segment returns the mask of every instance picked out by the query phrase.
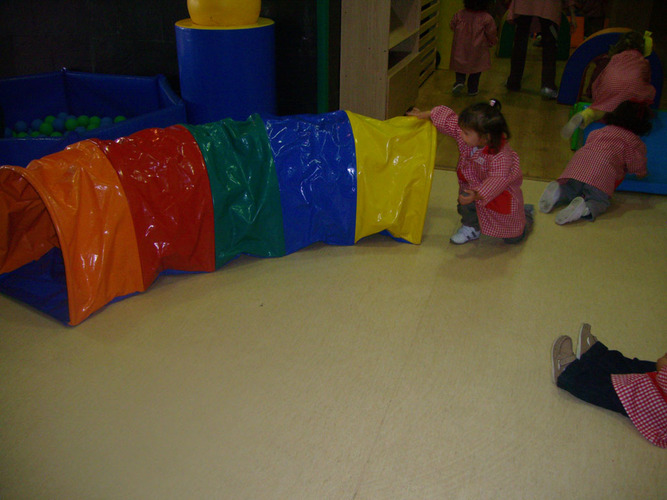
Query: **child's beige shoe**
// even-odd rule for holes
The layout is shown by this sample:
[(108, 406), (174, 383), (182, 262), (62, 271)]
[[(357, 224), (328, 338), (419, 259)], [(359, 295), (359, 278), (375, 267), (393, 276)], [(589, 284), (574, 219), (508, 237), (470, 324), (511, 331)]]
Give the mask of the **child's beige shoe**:
[(579, 360), (583, 354), (591, 347), (597, 342), (597, 338), (591, 334), (591, 324), (583, 323), (580, 329), (577, 346), (576, 356)]
[(571, 363), (576, 359), (573, 350), (572, 339), (568, 336), (559, 336), (554, 342), (552, 346), (552, 379), (555, 385), (559, 376), (567, 367)]

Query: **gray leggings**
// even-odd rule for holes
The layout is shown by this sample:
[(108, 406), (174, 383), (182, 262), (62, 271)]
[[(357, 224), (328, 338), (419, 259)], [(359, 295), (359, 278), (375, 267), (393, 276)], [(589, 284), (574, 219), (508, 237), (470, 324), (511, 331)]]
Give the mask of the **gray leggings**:
[(607, 194), (591, 185), (579, 181), (574, 179), (568, 179), (566, 183), (560, 185), (560, 195), (556, 206), (568, 204), (576, 197), (583, 197), (588, 208), (589, 208), (590, 214), (583, 217), (582, 218), (592, 221), (598, 216), (606, 211), (610, 207), (611, 199)]
[[(480, 227), (479, 221), (476, 209), (475, 203), (471, 203), (466, 205), (457, 204), (457, 211), (461, 216), (461, 224), (467, 226), (472, 227), (479, 231)], [(508, 244), (515, 244), (521, 242), (532, 227), (534, 215), (533, 214), (533, 209), (531, 205), (525, 205), (526, 225), (523, 231), (519, 236), (510, 238), (503, 238), (503, 241)]]

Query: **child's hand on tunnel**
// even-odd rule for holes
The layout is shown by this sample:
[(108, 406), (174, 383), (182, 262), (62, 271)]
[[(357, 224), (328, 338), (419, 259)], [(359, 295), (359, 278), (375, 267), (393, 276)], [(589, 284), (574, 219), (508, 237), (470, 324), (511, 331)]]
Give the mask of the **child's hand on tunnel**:
[(431, 118), (431, 112), (430, 110), (426, 111), (422, 111), (415, 107), (414, 107), (409, 110), (406, 113), (407, 116), (413, 116), (423, 120), (430, 120)]

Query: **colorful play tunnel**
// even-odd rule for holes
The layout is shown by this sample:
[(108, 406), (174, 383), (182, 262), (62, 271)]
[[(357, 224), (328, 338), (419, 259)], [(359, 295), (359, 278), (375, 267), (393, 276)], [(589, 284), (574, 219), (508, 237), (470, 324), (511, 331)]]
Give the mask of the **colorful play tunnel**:
[(151, 128), (114, 140), (89, 139), (70, 145), (63, 151), (32, 161), (27, 167), (0, 166), (0, 291), (74, 326), (108, 303), (146, 290), (162, 272), (211, 272), (241, 254), (263, 257), (280, 257), (317, 242), (348, 246), (371, 234), (385, 232), (399, 240), (420, 244), (431, 186), (436, 146), (435, 128), (429, 122), (401, 116), (384, 122), (339, 110), (328, 114), (265, 118), (253, 114), (247, 121), (224, 120), (200, 125), (177, 125), (162, 129)]

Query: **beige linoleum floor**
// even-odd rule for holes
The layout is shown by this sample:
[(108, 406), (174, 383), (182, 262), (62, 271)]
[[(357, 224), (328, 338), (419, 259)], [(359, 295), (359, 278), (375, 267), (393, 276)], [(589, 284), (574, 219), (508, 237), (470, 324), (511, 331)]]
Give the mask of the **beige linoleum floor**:
[[(508, 246), (488, 238), (459, 247), (447, 243), (458, 224), (454, 200), (457, 184), (454, 172), (436, 170), (422, 245), (401, 244), (379, 234), (350, 247), (315, 246), (279, 259), (239, 258), (216, 273), (162, 277), (148, 292), (107, 307), (77, 327), (65, 327), (22, 304), (0, 295), (0, 499), (552, 499), (661, 499), (667, 490), (667, 452), (646, 442), (626, 418), (586, 404), (557, 389), (550, 380), (550, 345), (557, 334), (575, 334), (584, 320), (605, 343), (633, 356), (654, 360), (667, 350), (667, 261), (667, 197), (620, 193), (610, 212), (593, 223), (581, 222), (563, 227), (554, 224), (552, 215), (538, 214), (534, 231), (523, 245)], [(525, 181), (525, 199), (536, 203), (545, 183)]]

